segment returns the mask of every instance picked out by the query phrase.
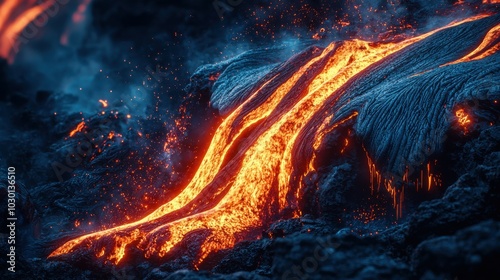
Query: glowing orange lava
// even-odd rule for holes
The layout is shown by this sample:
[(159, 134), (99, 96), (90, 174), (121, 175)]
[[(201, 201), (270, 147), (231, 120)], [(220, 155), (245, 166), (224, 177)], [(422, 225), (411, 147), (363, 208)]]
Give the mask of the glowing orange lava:
[(469, 115), (466, 113), (464, 109), (459, 109), (455, 112), (455, 116), (457, 117), (458, 124), (464, 128), (468, 128), (467, 127), (471, 122), (470, 118), (469, 120)]
[[(54, 4), (54, 1), (45, 1), (37, 5), (34, 0), (4, 0), (0, 5), (0, 57), (7, 59), (9, 63), (13, 62), (16, 54), (19, 50), (21, 32), (33, 21), (48, 8)], [(30, 38), (24, 38), (24, 40), (28, 40)]]
[(108, 107), (108, 103), (107, 100), (99, 100), (99, 101), (104, 108)]
[[(423, 35), (396, 43), (384, 43), (376, 44), (360, 40), (333, 43), (324, 49), (314, 48), (315, 56), (306, 62), (285, 81), (274, 87), (276, 76), (270, 78), (244, 102), (225, 118), (216, 131), (201, 163), (189, 184), (174, 198), (140, 220), (113, 228), (92, 233), (70, 240), (51, 253), (49, 258), (84, 250), (102, 260), (117, 264), (127, 256), (127, 248), (135, 247), (143, 251), (145, 257), (165, 257), (190, 233), (202, 231), (204, 238), (197, 256), (196, 266), (203, 261), (210, 253), (233, 247), (238, 242), (248, 238), (256, 238), (261, 232), (262, 227), (267, 225), (287, 209), (298, 213), (299, 191), (291, 187), (291, 176), (294, 165), (292, 153), (299, 134), (328, 98), (334, 97), (336, 101), (343, 93), (341, 87), (369, 67), (389, 56), (445, 28), (483, 17), (479, 16), (455, 23)], [(373, 186), (385, 185), (393, 197), (397, 215), (401, 217), (404, 189), (395, 188), (396, 178), (383, 179), (367, 153)], [(329, 127), (326, 120), (312, 145), (318, 149), (322, 137), (340, 123)], [(356, 111), (339, 123), (356, 118)], [(307, 83), (302, 82), (304, 77), (311, 78)], [(406, 173), (401, 181), (408, 182)], [(267, 98), (262, 100), (263, 93)]]
[(465, 62), (473, 61), (482, 59), (487, 57), (495, 53), (500, 50), (500, 24), (499, 24), (492, 28), (491, 28), (485, 36), (483, 40), (478, 47), (466, 55), (459, 59), (441, 66), (445, 66)]
[(73, 137), (76, 133), (80, 132), (84, 129), (85, 125), (85, 122), (83, 121), (79, 123), (76, 128), (71, 131), (69, 135), (71, 137)]

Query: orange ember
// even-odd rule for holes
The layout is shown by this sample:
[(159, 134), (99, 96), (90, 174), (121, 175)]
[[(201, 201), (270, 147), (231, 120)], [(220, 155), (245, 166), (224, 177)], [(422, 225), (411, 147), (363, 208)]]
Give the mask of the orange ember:
[(469, 115), (466, 113), (464, 109), (458, 109), (455, 113), (456, 118), (457, 116), (457, 121), (459, 125), (465, 128), (471, 123), (471, 120), (469, 119)]
[(108, 104), (107, 100), (99, 100), (99, 101), (102, 105), (105, 109), (108, 105)]
[(466, 55), (459, 59), (455, 61), (443, 65), (441, 66), (445, 66), (465, 62), (473, 61), (482, 59), (487, 57), (495, 53), (500, 50), (500, 23), (490, 30), (485, 36), (483, 40), (478, 47)]
[(76, 128), (71, 131), (69, 135), (71, 137), (73, 137), (76, 133), (80, 132), (84, 129), (85, 125), (85, 122), (83, 121), (79, 123)]
[(210, 76), (209, 79), (211, 81), (217, 81), (218, 77), (219, 79), (220, 73), (216, 73), (216, 74)]
[[(201, 231), (205, 233), (195, 266), (201, 263), (210, 253), (233, 247), (237, 242), (250, 238), (256, 238), (263, 227), (270, 224), (276, 216), (290, 209), (298, 216), (299, 190), (291, 187), (293, 166), (292, 152), (300, 133), (327, 100), (338, 100), (344, 92), (339, 89), (355, 76), (381, 60), (447, 27), (443, 27), (432, 32), (396, 43), (385, 43), (375, 44), (360, 40), (332, 43), (323, 50), (315, 49), (319, 54), (304, 64), (284, 82), (271, 92), (268, 85), (276, 84), (276, 76), (270, 78), (245, 101), (224, 119), (216, 131), (198, 169), (192, 179), (178, 195), (142, 219), (113, 228), (95, 232), (70, 240), (52, 252), (49, 257), (54, 257), (82, 250), (88, 251), (105, 262), (118, 263), (127, 256), (127, 248), (134, 247), (142, 251), (145, 257), (168, 257), (174, 247), (191, 233)], [(373, 188), (383, 186), (392, 194), (397, 215), (401, 216), (404, 191), (396, 188), (397, 178), (383, 179), (367, 152)], [(326, 120), (311, 144), (317, 149), (326, 133), (337, 127), (341, 123), (357, 117), (358, 111), (331, 126)], [(302, 85), (300, 77), (312, 75), (310, 84)], [(434, 181), (429, 166), (427, 170), (428, 186)], [(303, 95), (293, 95), (294, 90), (304, 85)], [(275, 110), (287, 98), (295, 98), (279, 110)], [(453, 26), (483, 17), (479, 16), (448, 25)], [(257, 102), (262, 92), (269, 93), (267, 99)], [(406, 173), (400, 181), (409, 182)], [(344, 148), (350, 142), (346, 138)]]

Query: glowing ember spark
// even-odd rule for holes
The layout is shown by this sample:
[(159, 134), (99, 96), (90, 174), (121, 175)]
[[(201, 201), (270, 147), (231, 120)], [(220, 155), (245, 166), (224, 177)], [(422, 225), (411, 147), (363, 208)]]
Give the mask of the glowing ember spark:
[[(224, 119), (214, 134), (209, 147), (199, 167), (189, 184), (174, 198), (161, 206), (149, 215), (135, 222), (81, 236), (67, 242), (51, 253), (49, 258), (79, 251), (86, 251), (102, 259), (117, 264), (126, 256), (127, 248), (133, 246), (143, 251), (145, 257), (166, 257), (190, 233), (204, 229), (205, 237), (201, 242), (195, 266), (201, 263), (210, 253), (233, 247), (238, 242), (248, 238), (256, 238), (262, 227), (271, 223), (277, 215), (291, 209), (297, 213), (300, 196), (298, 188), (292, 187), (294, 164), (292, 153), (296, 142), (307, 123), (311, 121), (327, 100), (338, 101), (344, 92), (341, 88), (356, 76), (391, 55), (448, 27), (443, 27), (432, 32), (396, 43), (382, 43), (378, 44), (357, 40), (331, 44), (323, 50), (316, 48), (310, 49), (310, 60), (301, 63), (300, 68), (283, 80), (281, 72), (270, 78), (257, 89), (238, 107)], [(397, 178), (383, 179), (367, 152), (372, 181), (372, 186), (383, 183), (394, 199), (397, 216), (401, 217), (404, 189), (397, 186)], [(323, 136), (331, 130), (327, 122), (311, 144), (318, 146)], [(332, 129), (357, 116), (358, 112), (353, 112), (342, 120), (332, 125)], [(483, 17), (479, 16), (449, 25), (453, 26)], [(401, 180), (407, 183), (408, 179), (406, 174)], [(304, 77), (311, 78), (304, 83)]]
[(84, 129), (85, 125), (85, 122), (83, 121), (79, 123), (76, 128), (71, 131), (69, 135), (71, 137), (73, 137), (76, 133), (80, 132)]
[(108, 103), (107, 100), (99, 100), (99, 101), (102, 105), (104, 108), (108, 107)]
[(217, 81), (218, 77), (219, 79), (220, 73), (216, 73), (216, 74), (210, 76), (209, 79), (211, 81)]
[(348, 21), (339, 21), (339, 24), (343, 27), (349, 26), (350, 24), (350, 22)]
[(19, 34), (33, 21), (41, 14), (55, 3), (54, 1), (46, 1), (40, 4), (34, 5), (34, 1), (26, 0), (5, 0), (0, 5), (0, 57), (7, 59), (8, 63), (13, 63), (16, 54), (19, 50), (20, 41), (18, 39), (20, 35)]
[(344, 146), (340, 152), (341, 153), (343, 153), (348, 146), (349, 142), (349, 141), (346, 137)]
[(430, 169), (430, 163), (428, 163), (427, 166), (428, 182), (428, 190), (430, 190), (432, 185), (432, 175)]
[(469, 119), (469, 115), (466, 113), (464, 109), (458, 109), (455, 113), (455, 115), (459, 124), (460, 125), (465, 128), (471, 123), (471, 120)]

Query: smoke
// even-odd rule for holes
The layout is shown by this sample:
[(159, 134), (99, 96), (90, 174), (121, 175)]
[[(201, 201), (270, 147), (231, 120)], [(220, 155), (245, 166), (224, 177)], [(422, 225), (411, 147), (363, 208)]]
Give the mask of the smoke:
[[(456, 1), (441, 0), (432, 2), (409, 0), (301, 1), (201, 1), (197, 0), (160, 2), (152, 0), (142, 1), (131, 0), (115, 2), (95, 0), (79, 15), (79, 21), (75, 23), (74, 14), (87, 1), (71, 2), (61, 7), (60, 11), (50, 18), (35, 38), (23, 46), (10, 70), (16, 76), (23, 76), (31, 88), (31, 95), (38, 90), (48, 90), (77, 97), (77, 101), (69, 106), (72, 112), (96, 113), (100, 110), (98, 100), (104, 99), (135, 115), (143, 116), (164, 110), (175, 110), (184, 96), (183, 88), (189, 82), (189, 78), (200, 65), (216, 63), (234, 57), (251, 49), (281, 46), (287, 48), (290, 56), (313, 44), (324, 45), (331, 41), (351, 38), (378, 39), (392, 38), (398, 34), (404, 34), (419, 29), (427, 29), (443, 24), (445, 11), (447, 17), (456, 17), (458, 13), (469, 13), (479, 1), (466, 1), (461, 5), (454, 5)], [(155, 79), (156, 69), (161, 72), (161, 79)]]
[[(61, 9), (61, 15), (53, 18), (44, 29), (42, 34), (27, 45), (21, 50), (11, 68), (12, 75), (24, 76), (31, 88), (27, 95), (31, 95), (38, 90), (44, 90), (53, 91), (57, 96), (70, 95), (75, 97), (73, 104), (60, 104), (59, 111), (66, 109), (70, 112), (82, 112), (87, 115), (95, 114), (100, 108), (99, 99), (109, 100), (110, 104), (119, 103), (130, 108), (138, 108), (133, 113), (139, 115), (144, 112), (144, 106), (131, 106), (131, 102), (148, 102), (152, 100), (134, 100), (134, 92), (132, 88), (137, 88), (143, 84), (139, 76), (130, 78), (126, 83), (115, 73), (128, 72), (130, 67), (123, 62), (122, 50), (126, 47), (122, 44), (116, 44), (106, 37), (95, 32), (92, 27), (92, 14), (90, 10), (86, 10), (82, 21), (77, 24), (72, 23), (72, 13), (76, 7), (69, 5)], [(67, 36), (65, 43), (61, 43), (63, 36)]]

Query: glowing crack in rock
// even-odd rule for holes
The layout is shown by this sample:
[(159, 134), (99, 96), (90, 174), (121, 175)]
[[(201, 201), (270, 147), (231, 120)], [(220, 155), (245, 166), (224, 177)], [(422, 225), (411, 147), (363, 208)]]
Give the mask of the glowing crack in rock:
[(470, 121), (469, 116), (464, 110), (465, 109), (458, 109), (456, 112), (457, 122), (458, 120), (459, 125), (460, 125), (465, 128), (471, 123), (471, 119)]
[(69, 137), (73, 137), (76, 134), (80, 132), (82, 132), (85, 127), (85, 123), (86, 122), (82, 121), (70, 132)]

